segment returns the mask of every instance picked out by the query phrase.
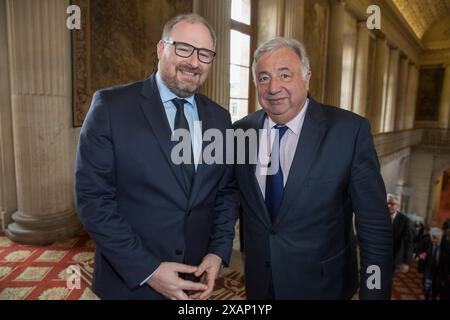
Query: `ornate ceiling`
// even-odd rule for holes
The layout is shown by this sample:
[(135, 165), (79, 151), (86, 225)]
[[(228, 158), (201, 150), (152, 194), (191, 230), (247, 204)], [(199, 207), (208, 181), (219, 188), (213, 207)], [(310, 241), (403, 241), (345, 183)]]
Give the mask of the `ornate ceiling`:
[(421, 39), (429, 28), (436, 22), (447, 17), (450, 19), (450, 0), (392, 0), (395, 5), (399, 10), (418, 38)]

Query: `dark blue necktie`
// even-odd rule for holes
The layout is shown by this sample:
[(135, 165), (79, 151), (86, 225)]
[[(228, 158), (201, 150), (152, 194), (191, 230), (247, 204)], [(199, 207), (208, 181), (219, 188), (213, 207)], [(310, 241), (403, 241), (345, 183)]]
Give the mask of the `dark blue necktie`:
[[(288, 128), (287, 126), (282, 126), (278, 125), (274, 127), (278, 132), (278, 150), (272, 150), (271, 161), (278, 161), (278, 169), (276, 173), (271, 175), (266, 176), (265, 203), (272, 221), (274, 221), (279, 209), (280, 208), (284, 190), (283, 178), (283, 174), (281, 169), (280, 158), (280, 148), (281, 140), (283, 136), (286, 132)], [(271, 163), (270, 166), (271, 167), (275, 166), (277, 169), (276, 164)], [(273, 156), (275, 151), (277, 156)]]
[[(184, 113), (184, 104), (188, 102), (184, 99), (175, 98), (172, 101), (177, 110), (176, 112), (174, 126), (174, 130), (179, 129), (184, 129), (190, 132), (189, 125)], [(181, 165), (185, 181), (186, 186), (189, 194), (192, 186), (195, 174), (195, 170), (193, 158), (192, 141), (191, 142), (191, 159), (190, 163), (182, 163)]]

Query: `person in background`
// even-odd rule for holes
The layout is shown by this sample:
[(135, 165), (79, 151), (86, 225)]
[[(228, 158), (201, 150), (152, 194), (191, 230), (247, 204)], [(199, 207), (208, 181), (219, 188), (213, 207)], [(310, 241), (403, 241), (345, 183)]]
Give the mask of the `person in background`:
[(405, 273), (409, 271), (409, 267), (413, 253), (412, 230), (410, 224), (410, 219), (399, 211), (399, 204), (398, 197), (393, 194), (387, 194), (387, 203), (392, 223), (394, 259), (394, 269), (398, 268), (401, 272)]
[(422, 222), (420, 221), (415, 221), (413, 228), (413, 233), (414, 231), (413, 238), (413, 257), (415, 258), (419, 255), (420, 251), (423, 246), (423, 239), (425, 235), (425, 228)]
[(441, 243), (442, 253), (440, 263), (441, 267), (441, 279), (442, 277), (441, 283), (442, 287), (440, 291), (440, 300), (450, 300), (450, 219), (447, 219), (443, 224), (443, 238)]
[(445, 236), (442, 229), (434, 227), (430, 229), (429, 236), (425, 238), (424, 245), (418, 258), (419, 260), (418, 266), (419, 268), (419, 272), (423, 273), (423, 291), (425, 300), (448, 299), (448, 282), (450, 261), (449, 260), (450, 251), (449, 242), (449, 238)]

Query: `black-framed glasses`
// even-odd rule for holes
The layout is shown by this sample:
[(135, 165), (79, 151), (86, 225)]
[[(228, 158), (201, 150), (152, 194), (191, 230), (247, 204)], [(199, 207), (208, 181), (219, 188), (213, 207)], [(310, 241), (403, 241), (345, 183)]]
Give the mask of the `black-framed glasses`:
[(199, 60), (200, 61), (206, 64), (211, 64), (216, 56), (216, 52), (213, 51), (205, 48), (198, 48), (187, 43), (175, 41), (167, 40), (163, 40), (164, 42), (175, 46), (175, 53), (176, 55), (181, 57), (186, 58), (190, 57), (193, 53), (195, 51), (197, 51), (197, 56)]

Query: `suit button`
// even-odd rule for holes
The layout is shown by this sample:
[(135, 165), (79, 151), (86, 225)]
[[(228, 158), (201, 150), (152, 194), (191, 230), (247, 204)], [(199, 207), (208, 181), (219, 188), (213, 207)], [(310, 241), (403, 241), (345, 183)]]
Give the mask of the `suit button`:
[(188, 218), (190, 215), (191, 217), (191, 211), (190, 209), (187, 213)]
[(271, 266), (270, 261), (266, 261), (265, 265), (266, 263), (266, 268), (270, 268)]
[(183, 252), (181, 249), (177, 249), (176, 248), (175, 253), (177, 256), (181, 256)]
[(273, 229), (271, 229), (270, 232), (271, 235), (276, 235), (276, 231)]

